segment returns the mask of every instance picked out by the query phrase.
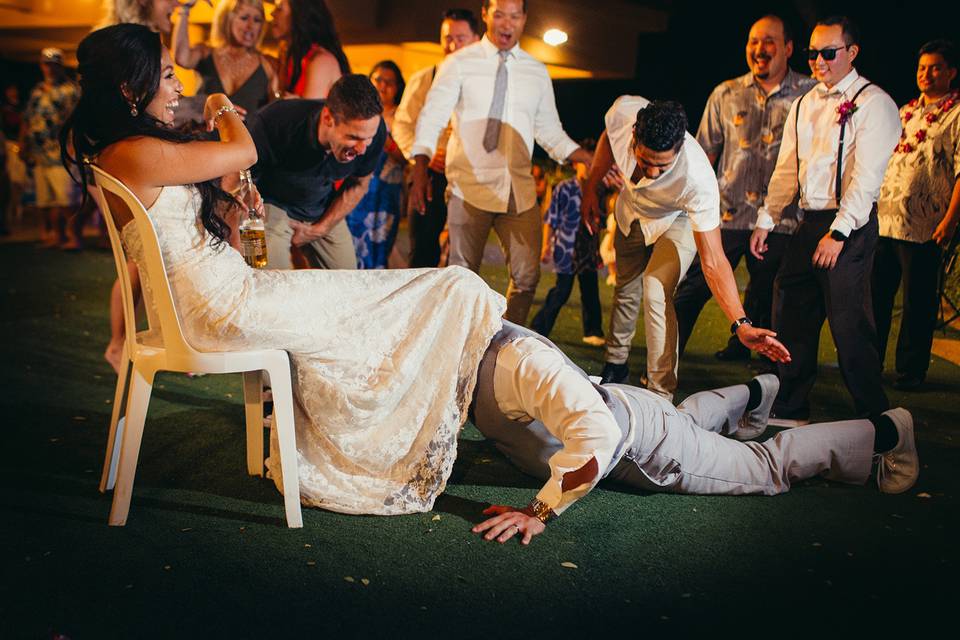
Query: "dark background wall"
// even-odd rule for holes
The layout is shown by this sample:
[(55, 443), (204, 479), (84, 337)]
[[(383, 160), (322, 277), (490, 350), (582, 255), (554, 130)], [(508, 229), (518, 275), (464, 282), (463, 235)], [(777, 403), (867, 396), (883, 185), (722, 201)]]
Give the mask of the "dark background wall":
[(803, 53), (816, 20), (837, 13), (848, 15), (859, 24), (862, 32), (862, 46), (856, 65), (859, 72), (886, 90), (899, 105), (917, 95), (915, 76), (918, 49), (926, 41), (941, 36), (960, 42), (960, 2), (884, 0), (873, 2), (799, 0), (792, 2), (761, 2), (749, 0), (734, 2), (699, 2), (681, 0), (669, 3), (669, 24), (666, 33), (640, 35), (636, 78), (632, 80), (564, 80), (555, 83), (559, 111), (567, 132), (576, 139), (597, 136), (602, 129), (602, 116), (617, 96), (627, 93), (653, 98), (677, 99), (686, 107), (692, 131), (696, 129), (705, 103), (712, 89), (723, 80), (747, 73), (745, 46), (750, 25), (767, 12), (776, 12), (787, 20), (794, 32), (794, 54), (790, 64), (797, 72), (810, 73)]
[[(616, 97), (625, 93), (679, 100), (687, 109), (691, 130), (696, 130), (707, 96), (719, 82), (747, 72), (744, 49), (749, 28), (756, 19), (772, 10), (785, 18), (794, 30), (795, 52), (790, 65), (800, 73), (810, 73), (803, 52), (816, 19), (833, 14), (846, 14), (856, 20), (862, 30), (862, 47), (856, 65), (860, 72), (889, 92), (899, 105), (916, 96), (915, 73), (918, 49), (925, 41), (942, 36), (960, 43), (960, 3), (956, 0), (879, 0), (871, 3), (858, 0), (799, 0), (764, 2), (753, 0), (695, 2), (691, 0), (650, 0), (636, 2), (668, 12), (667, 31), (659, 33), (643, 33), (644, 25), (637, 24), (638, 51), (635, 78), (626, 80), (564, 80), (555, 82), (558, 109), (567, 132), (576, 139), (598, 136), (603, 127), (602, 117)], [(21, 97), (25, 100), (30, 87), (41, 78), (36, 65), (0, 60), (0, 76), (4, 85), (13, 81), (21, 87)], [(605, 11), (603, 0), (582, 0), (596, 11)], [(479, 5), (479, 0), (451, 0), (450, 5)]]

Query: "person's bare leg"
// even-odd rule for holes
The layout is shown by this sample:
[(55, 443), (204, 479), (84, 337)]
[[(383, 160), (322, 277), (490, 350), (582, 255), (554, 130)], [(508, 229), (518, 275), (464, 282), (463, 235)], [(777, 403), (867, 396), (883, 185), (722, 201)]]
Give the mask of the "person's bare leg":
[(81, 250), (84, 248), (83, 235), (83, 230), (96, 208), (95, 200), (87, 199), (83, 204), (74, 210), (66, 209), (67, 231), (67, 241), (59, 247), (63, 250)]
[[(125, 337), (125, 328), (122, 295), (118, 278), (112, 287), (110, 302), (110, 325), (111, 335), (103, 357), (119, 375), (122, 363), (122, 359)], [(135, 306), (140, 303), (141, 294), (138, 269), (133, 262), (128, 262), (127, 266), (129, 272)]]
[(39, 209), (40, 214), (43, 218), (44, 227), (41, 236), (40, 248), (52, 248), (58, 246), (59, 243), (57, 231), (57, 224), (59, 209), (56, 207), (44, 207)]

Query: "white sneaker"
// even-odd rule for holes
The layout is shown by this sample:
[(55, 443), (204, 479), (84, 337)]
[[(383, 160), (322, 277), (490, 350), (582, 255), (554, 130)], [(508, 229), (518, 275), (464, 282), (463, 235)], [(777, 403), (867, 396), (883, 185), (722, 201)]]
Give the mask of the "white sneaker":
[(915, 483), (919, 474), (919, 461), (915, 443), (912, 415), (905, 408), (896, 408), (884, 412), (894, 423), (898, 431), (899, 439), (898, 445), (888, 452), (881, 454), (877, 454), (879, 458), (877, 477), (878, 486), (881, 492), (891, 494), (898, 494), (909, 490)]
[(582, 342), (591, 346), (600, 347), (605, 346), (606, 342), (604, 337), (600, 336), (585, 336), (582, 338)]
[(779, 380), (777, 376), (772, 374), (765, 374), (754, 377), (761, 387), (761, 400), (759, 405), (751, 411), (746, 411), (739, 421), (738, 429), (732, 433), (732, 437), (739, 440), (748, 440), (759, 436), (765, 432), (768, 424), (769, 415), (775, 399), (779, 390)]

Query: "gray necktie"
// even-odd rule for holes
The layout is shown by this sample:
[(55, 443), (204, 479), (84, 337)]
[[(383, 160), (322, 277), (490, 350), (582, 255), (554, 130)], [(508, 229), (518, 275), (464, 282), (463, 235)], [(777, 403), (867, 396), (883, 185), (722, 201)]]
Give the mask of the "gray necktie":
[(483, 140), (483, 147), (488, 153), (497, 149), (501, 126), (501, 121), (504, 110), (507, 85), (507, 78), (506, 59), (510, 52), (500, 50), (498, 54), (500, 58), (495, 79), (494, 93), (489, 112)]

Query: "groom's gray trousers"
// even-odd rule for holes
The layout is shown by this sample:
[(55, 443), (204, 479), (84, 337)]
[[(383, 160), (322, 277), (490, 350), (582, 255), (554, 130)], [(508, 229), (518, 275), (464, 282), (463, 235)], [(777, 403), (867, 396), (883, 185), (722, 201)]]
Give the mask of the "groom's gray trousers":
[[(609, 467), (603, 472), (605, 477), (643, 490), (695, 494), (777, 494), (787, 491), (793, 482), (817, 476), (843, 482), (863, 484), (869, 476), (873, 452), (874, 428), (868, 420), (853, 420), (807, 426), (782, 432), (763, 442), (744, 442), (724, 437), (736, 431), (750, 396), (746, 384), (696, 393), (677, 406), (651, 392), (626, 385), (598, 385), (594, 384), (624, 435)], [(548, 339), (506, 321), (503, 328), (493, 339), (482, 359), (472, 409), (472, 421), (521, 471), (542, 479), (550, 478), (548, 460), (562, 445), (539, 421), (522, 422), (509, 419), (499, 410), (493, 391), (497, 355), (506, 344), (519, 339), (536, 339), (556, 348)], [(567, 364), (587, 376), (570, 360)]]

